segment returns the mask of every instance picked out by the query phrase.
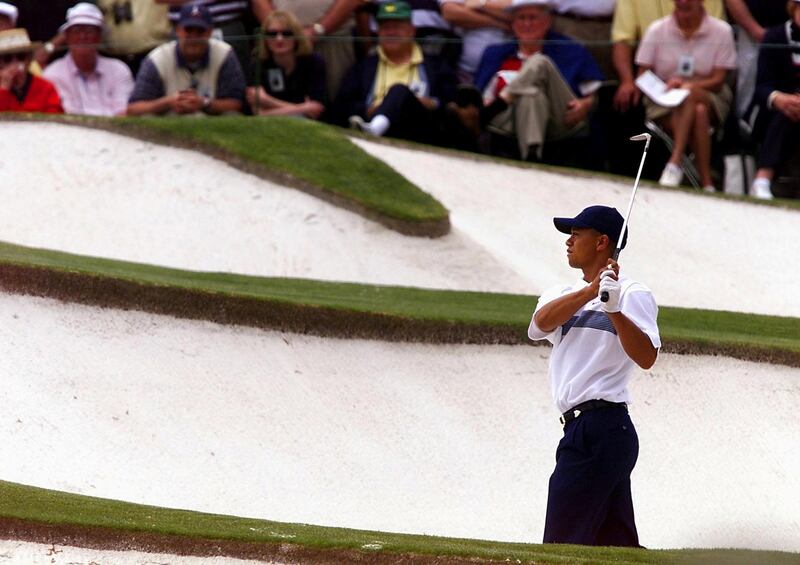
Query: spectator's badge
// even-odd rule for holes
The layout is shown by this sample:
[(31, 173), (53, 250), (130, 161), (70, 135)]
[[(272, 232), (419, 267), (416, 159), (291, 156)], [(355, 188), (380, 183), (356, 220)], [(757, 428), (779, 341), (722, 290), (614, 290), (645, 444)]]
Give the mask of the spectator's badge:
[(285, 84), (282, 69), (278, 68), (270, 68), (267, 72), (267, 78), (269, 87), (272, 92), (283, 92), (285, 88)]
[(695, 71), (695, 66), (694, 57), (691, 55), (684, 55), (680, 57), (678, 64), (678, 75), (685, 78), (689, 78), (693, 76)]

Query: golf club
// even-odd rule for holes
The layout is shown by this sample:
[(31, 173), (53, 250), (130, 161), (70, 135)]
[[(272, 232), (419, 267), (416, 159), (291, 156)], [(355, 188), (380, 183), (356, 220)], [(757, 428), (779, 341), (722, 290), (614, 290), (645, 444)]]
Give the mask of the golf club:
[[(647, 153), (651, 139), (651, 134), (647, 133), (631, 136), (630, 141), (645, 141), (645, 145), (640, 163), (627, 209), (625, 214), (623, 223), (612, 258), (615, 262), (618, 259), (626, 232), (627, 227), (635, 197), (643, 167), (646, 159)], [(602, 302), (607, 302), (609, 298), (608, 292), (604, 291), (600, 297)]]

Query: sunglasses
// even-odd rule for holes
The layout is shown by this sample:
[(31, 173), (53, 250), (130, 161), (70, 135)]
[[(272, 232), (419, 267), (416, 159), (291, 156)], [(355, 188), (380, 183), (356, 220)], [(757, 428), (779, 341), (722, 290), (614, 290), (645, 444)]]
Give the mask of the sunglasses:
[(295, 34), (292, 30), (264, 30), (264, 36), (268, 39), (274, 39), (280, 36), (286, 39), (290, 39), (294, 38)]
[(6, 65), (10, 64), (14, 62), (25, 62), (29, 54), (25, 53), (16, 53), (14, 54), (9, 54), (0, 56), (0, 65)]

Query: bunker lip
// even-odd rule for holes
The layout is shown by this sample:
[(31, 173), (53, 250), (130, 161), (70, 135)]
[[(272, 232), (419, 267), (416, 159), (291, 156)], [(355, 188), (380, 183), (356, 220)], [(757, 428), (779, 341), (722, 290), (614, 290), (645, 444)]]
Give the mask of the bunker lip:
[(282, 541), (271, 543), (193, 537), (68, 524), (50, 524), (0, 516), (0, 539), (4, 539), (94, 549), (156, 553), (201, 557), (225, 557), (267, 561), (275, 563), (302, 563), (312, 565), (333, 565), (343, 563), (358, 563), (371, 565), (398, 564), (428, 564), (455, 565), (500, 563), (500, 561), (471, 557), (440, 556), (405, 553), (401, 554), (373, 550), (366, 552), (334, 547), (322, 549)]
[[(359, 338), (398, 342), (530, 345), (525, 326), (472, 324), (408, 318), (384, 313), (365, 312), (307, 305), (144, 283), (96, 275), (0, 262), (0, 289), (10, 293), (51, 298), (67, 302), (124, 310), (133, 310), (187, 319), (204, 320), (222, 324), (277, 330), (324, 337)], [(662, 352), (689, 355), (717, 355), (752, 361), (800, 367), (800, 352), (741, 344), (736, 345), (664, 339)]]

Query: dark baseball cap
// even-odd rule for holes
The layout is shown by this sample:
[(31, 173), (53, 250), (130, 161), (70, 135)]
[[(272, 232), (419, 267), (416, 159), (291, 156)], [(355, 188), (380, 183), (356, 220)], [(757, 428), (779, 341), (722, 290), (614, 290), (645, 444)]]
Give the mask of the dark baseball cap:
[(212, 28), (212, 18), (209, 10), (207, 6), (198, 4), (187, 4), (181, 7), (178, 24), (183, 27), (195, 27), (207, 29)]
[[(616, 208), (598, 205), (594, 205), (586, 208), (573, 218), (569, 218), (557, 217), (553, 219), (554, 224), (557, 230), (563, 233), (570, 234), (573, 228), (591, 228), (602, 234), (607, 235), (614, 243), (618, 242), (619, 236), (623, 226), (624, 220)], [(620, 249), (625, 247), (629, 231), (626, 227), (626, 232)]]
[(411, 7), (407, 2), (401, 1), (391, 1), (382, 3), (379, 5), (377, 13), (375, 17), (377, 21), (392, 20), (410, 20), (412, 16)]

